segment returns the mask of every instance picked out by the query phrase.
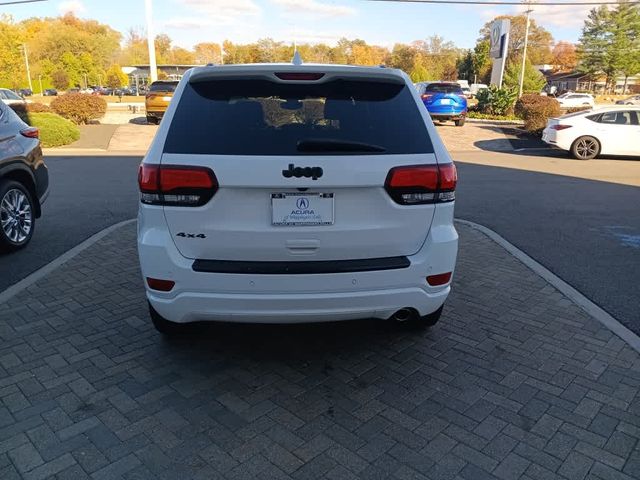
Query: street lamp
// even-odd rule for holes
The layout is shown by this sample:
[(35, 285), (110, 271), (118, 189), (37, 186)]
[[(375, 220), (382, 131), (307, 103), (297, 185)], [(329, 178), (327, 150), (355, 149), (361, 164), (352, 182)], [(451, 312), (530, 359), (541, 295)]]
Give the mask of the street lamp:
[(24, 54), (25, 63), (28, 82), (29, 88), (32, 92), (33, 90), (32, 83), (30, 74), (30, 70), (27, 51), (26, 44), (22, 44), (20, 47), (22, 50)]
[(157, 81), (157, 69), (155, 49), (152, 20), (152, 0), (145, 0), (146, 25), (147, 29), (147, 39), (149, 55), (149, 59), (150, 77), (152, 82)]
[(527, 48), (528, 44), (528, 39), (530, 23), (530, 14), (532, 11), (530, 2), (527, 4), (526, 17), (525, 36), (524, 41), (522, 62), (519, 83), (519, 92), (518, 96), (521, 97), (523, 93), (523, 86), (525, 73), (526, 63)]

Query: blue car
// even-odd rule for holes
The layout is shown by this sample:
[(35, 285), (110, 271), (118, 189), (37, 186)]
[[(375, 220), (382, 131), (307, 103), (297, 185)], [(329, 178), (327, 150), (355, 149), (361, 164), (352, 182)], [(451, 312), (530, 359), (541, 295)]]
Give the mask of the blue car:
[(422, 82), (415, 85), (432, 119), (441, 121), (446, 120), (453, 120), (456, 126), (460, 126), (464, 125), (467, 112), (467, 101), (460, 85), (455, 82)]

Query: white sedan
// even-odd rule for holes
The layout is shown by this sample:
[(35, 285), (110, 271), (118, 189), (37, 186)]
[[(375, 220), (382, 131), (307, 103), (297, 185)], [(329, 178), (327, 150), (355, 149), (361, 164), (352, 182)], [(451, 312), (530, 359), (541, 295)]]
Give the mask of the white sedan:
[(566, 93), (559, 96), (555, 99), (559, 102), (561, 108), (573, 108), (580, 107), (589, 106), (593, 108), (595, 105), (595, 101), (593, 96), (589, 94), (579, 93)]
[(542, 140), (550, 145), (570, 152), (576, 159), (587, 160), (595, 158), (600, 155), (623, 155), (640, 156), (640, 106), (612, 106), (569, 114), (556, 118), (549, 119), (546, 127), (543, 131)]

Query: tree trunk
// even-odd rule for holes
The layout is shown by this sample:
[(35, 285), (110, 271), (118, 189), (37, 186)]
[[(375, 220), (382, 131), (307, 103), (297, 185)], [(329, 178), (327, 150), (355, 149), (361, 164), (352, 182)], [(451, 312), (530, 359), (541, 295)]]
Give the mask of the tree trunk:
[(622, 93), (623, 95), (626, 94), (628, 78), (628, 74), (625, 74), (624, 80), (624, 84)]

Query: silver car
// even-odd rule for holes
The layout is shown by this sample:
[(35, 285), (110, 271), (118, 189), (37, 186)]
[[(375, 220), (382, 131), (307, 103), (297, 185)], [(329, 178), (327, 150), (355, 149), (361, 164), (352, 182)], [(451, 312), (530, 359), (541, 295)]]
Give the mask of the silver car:
[(635, 95), (625, 99), (616, 101), (616, 104), (621, 105), (640, 105), (640, 95)]

